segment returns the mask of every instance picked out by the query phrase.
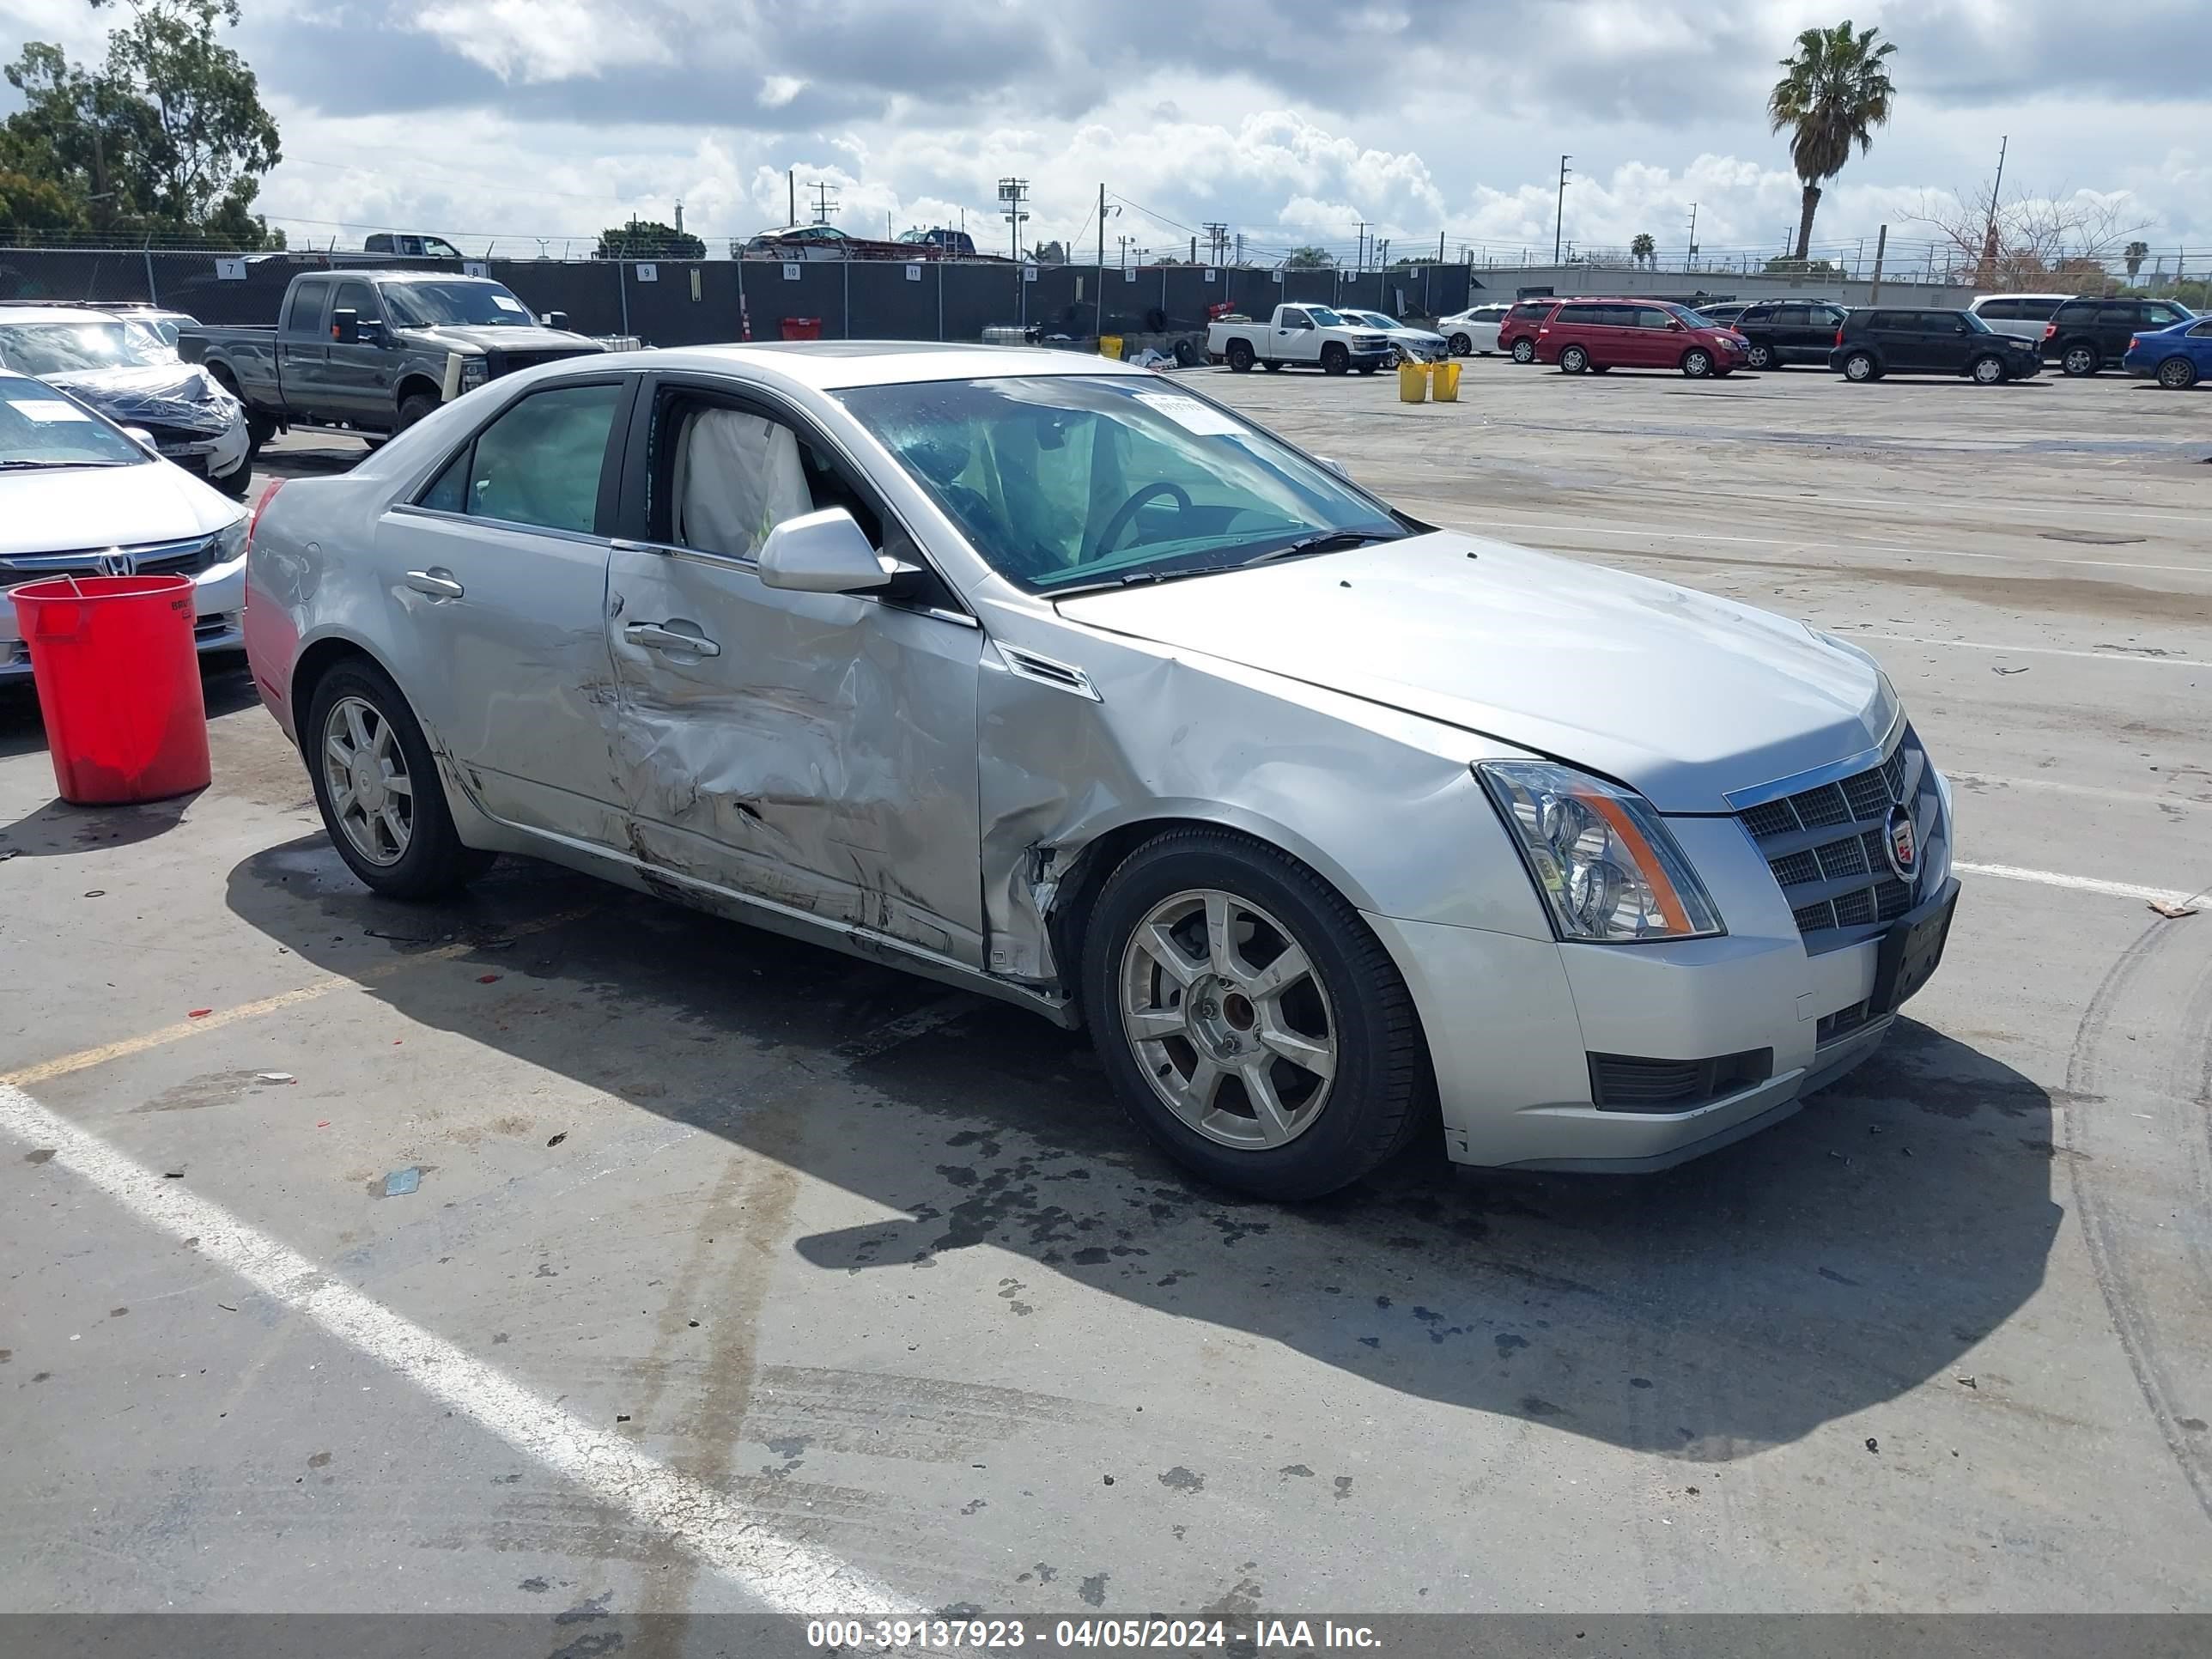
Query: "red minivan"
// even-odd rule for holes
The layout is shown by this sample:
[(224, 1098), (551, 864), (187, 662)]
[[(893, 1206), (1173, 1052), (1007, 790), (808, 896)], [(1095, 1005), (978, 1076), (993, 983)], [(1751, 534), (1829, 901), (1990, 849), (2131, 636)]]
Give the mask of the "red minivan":
[(1517, 301), (1512, 305), (1499, 325), (1498, 349), (1510, 355), (1515, 362), (1524, 364), (1534, 362), (1534, 344), (1538, 328), (1560, 301), (1554, 296), (1542, 296)]
[(1742, 336), (1680, 306), (1650, 299), (1578, 298), (1560, 302), (1537, 331), (1534, 350), (1537, 362), (1558, 364), (1565, 373), (1603, 372), (1613, 368), (1676, 369), (1692, 378), (1725, 375), (1745, 363), (1748, 345)]

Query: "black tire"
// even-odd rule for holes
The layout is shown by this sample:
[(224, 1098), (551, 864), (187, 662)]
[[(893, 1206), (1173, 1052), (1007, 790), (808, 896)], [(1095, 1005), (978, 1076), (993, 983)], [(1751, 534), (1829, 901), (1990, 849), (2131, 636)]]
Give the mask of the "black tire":
[(1279, 373), (1285, 365), (1279, 360), (1264, 360), (1261, 365), (1267, 373)]
[(2097, 347), (2090, 342), (2076, 341), (2065, 345), (2061, 353), (2061, 367), (2065, 374), (2075, 377), (2083, 377), (2095, 375), (2102, 367), (2101, 356)]
[(1593, 374), (1603, 374), (1610, 372), (1611, 366), (1595, 362), (1591, 362), (1588, 367), (1588, 372)]
[(1525, 365), (1534, 362), (1534, 348), (1532, 341), (1524, 337), (1516, 340), (1511, 347), (1510, 355), (1515, 362)]
[(1448, 346), (1451, 355), (1457, 356), (1467, 356), (1473, 353), (1472, 337), (1464, 333), (1456, 333), (1451, 337)]
[[(1215, 1184), (1279, 1203), (1311, 1199), (1356, 1182), (1403, 1147), (1421, 1126), (1431, 1093), (1427, 1054), (1411, 996), (1387, 952), (1350, 904), (1305, 866), (1277, 849), (1230, 832), (1196, 829), (1172, 831), (1138, 848), (1108, 878), (1089, 921), (1083, 967), (1085, 1006), (1095, 1046), (1123, 1108), (1143, 1131), (1172, 1158)], [(1310, 1124), (1285, 1144), (1266, 1148), (1231, 1146), (1201, 1133), (1176, 1114), (1156, 1091), (1122, 1023), (1121, 975), (1128, 939), (1156, 905), (1194, 889), (1218, 890), (1270, 913), (1304, 954), (1326, 1000), (1337, 1055), (1328, 1091)]]
[(1710, 377), (1714, 374), (1715, 364), (1711, 355), (1705, 348), (1694, 346), (1685, 351), (1680, 361), (1680, 371), (1686, 377), (1695, 379)]
[[(454, 827), (432, 752), (410, 706), (387, 674), (367, 658), (353, 658), (329, 671), (317, 684), (301, 735), (314, 798), (332, 843), (359, 880), (380, 896), (408, 902), (434, 899), (454, 894), (491, 866), (496, 855), (464, 846)], [(332, 802), (324, 761), (325, 737), (333, 709), (345, 698), (358, 698), (389, 724), (393, 739), (404, 756), (412, 790), (411, 826), (406, 847), (394, 863), (378, 864), (362, 854), (340, 823)]]
[(1560, 372), (1569, 374), (1579, 374), (1587, 371), (1590, 366), (1587, 349), (1577, 344), (1570, 344), (1561, 349), (1558, 361)]
[(233, 501), (245, 501), (250, 490), (252, 473), (252, 451), (250, 447), (248, 457), (233, 473), (225, 477), (209, 479), (213, 488)]
[(2194, 386), (2199, 377), (2199, 373), (2193, 361), (2190, 357), (2176, 356), (2161, 362), (2157, 367), (2155, 377), (2159, 385), (2169, 390), (2185, 390)]
[(1199, 366), (1202, 354), (1199, 347), (1190, 339), (1186, 337), (1177, 340), (1172, 349), (1172, 354), (1180, 368), (1188, 368)]
[(2010, 376), (2002, 358), (1992, 354), (1978, 357), (1969, 365), (1968, 373), (1976, 384), (1988, 386), (2000, 385)]
[(440, 406), (440, 398), (428, 393), (416, 392), (403, 399), (398, 408), (395, 432), (403, 432), (435, 411)]
[(1358, 367), (1358, 372), (1363, 375), (1370, 375), (1377, 372), (1380, 365), (1371, 364), (1363, 364)]
[(1348, 352), (1340, 343), (1331, 342), (1323, 346), (1320, 359), (1320, 365), (1325, 373), (1333, 375), (1343, 375), (1348, 372), (1350, 366)]
[(1881, 371), (1875, 359), (1867, 351), (1856, 351), (1847, 356), (1841, 366), (1841, 371), (1846, 380), (1861, 384), (1869, 383), (1881, 378)]
[(1231, 340), (1225, 350), (1228, 365), (1233, 372), (1241, 374), (1249, 373), (1254, 365), (1255, 356), (1249, 341), (1239, 338)]
[(1770, 343), (1755, 340), (1749, 343), (1745, 354), (1745, 368), (1753, 371), (1779, 370), (1784, 365), (1780, 356)]

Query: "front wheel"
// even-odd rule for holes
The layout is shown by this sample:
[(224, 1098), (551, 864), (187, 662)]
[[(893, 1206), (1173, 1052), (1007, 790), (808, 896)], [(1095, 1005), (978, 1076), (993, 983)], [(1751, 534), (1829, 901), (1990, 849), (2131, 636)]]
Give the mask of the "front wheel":
[(1134, 852), (1106, 882), (1088, 928), (1084, 969), (1085, 1009), (1103, 1065), (1127, 1112), (1170, 1157), (1214, 1183), (1282, 1202), (1316, 1197), (1359, 1179), (1403, 1146), (1421, 1122), (1428, 1066), (1418, 1021), (1402, 977), (1355, 910), (1307, 867), (1278, 850), (1224, 831), (1193, 829), (1164, 835)]
[(2176, 356), (2165, 361), (2159, 365), (2156, 374), (2158, 383), (2166, 389), (2185, 390), (2193, 386), (2198, 378), (2198, 371), (2193, 361), (2186, 357)]
[(1324, 347), (1320, 358), (1321, 366), (1324, 372), (1332, 375), (1343, 375), (1348, 371), (1350, 365), (1348, 354), (1342, 343), (1330, 343)]
[(1562, 349), (1559, 360), (1559, 370), (1567, 374), (1578, 374), (1586, 371), (1589, 366), (1589, 360), (1584, 349), (1577, 345), (1569, 345)]
[(404, 696), (383, 670), (362, 658), (335, 667), (318, 684), (301, 735), (316, 801), (331, 840), (359, 880), (380, 895), (403, 900), (430, 899), (455, 892), (490, 866), (493, 855), (466, 848), (457, 836), (429, 745)]
[(1984, 356), (1975, 360), (1969, 369), (1972, 379), (1978, 385), (1991, 386), (2002, 383), (2007, 377), (2006, 368), (2002, 360), (1993, 356)]
[(1524, 337), (1515, 340), (1510, 354), (1516, 363), (1526, 365), (1534, 362), (1534, 348), (1532, 341)]
[(1682, 374), (1690, 378), (1706, 378), (1712, 374), (1714, 367), (1711, 355), (1703, 348), (1692, 348), (1684, 354), (1680, 362)]
[(2063, 371), (2068, 375), (2078, 377), (2094, 375), (2101, 366), (2099, 354), (2094, 347), (2085, 343), (2077, 343), (2066, 348), (2061, 360)]
[(243, 501), (249, 492), (252, 473), (251, 453), (249, 450), (249, 457), (227, 477), (210, 480), (214, 488), (233, 501)]
[(440, 398), (427, 393), (417, 392), (404, 399), (398, 407), (396, 431), (404, 431), (435, 411), (440, 406)]
[(1230, 341), (1226, 354), (1228, 364), (1233, 372), (1242, 374), (1249, 372), (1255, 363), (1255, 355), (1251, 345), (1242, 338)]
[(1358, 372), (1363, 375), (1370, 375), (1377, 372), (1380, 366), (1370, 363), (1359, 365)]

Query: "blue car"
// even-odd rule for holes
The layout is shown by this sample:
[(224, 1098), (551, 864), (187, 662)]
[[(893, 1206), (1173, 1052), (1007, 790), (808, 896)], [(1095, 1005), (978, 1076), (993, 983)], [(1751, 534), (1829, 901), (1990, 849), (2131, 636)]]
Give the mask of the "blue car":
[(2122, 367), (2131, 375), (2155, 378), (2162, 387), (2179, 390), (2192, 386), (2201, 377), (2212, 376), (2212, 317), (2198, 317), (2160, 331), (2138, 332), (2131, 337)]

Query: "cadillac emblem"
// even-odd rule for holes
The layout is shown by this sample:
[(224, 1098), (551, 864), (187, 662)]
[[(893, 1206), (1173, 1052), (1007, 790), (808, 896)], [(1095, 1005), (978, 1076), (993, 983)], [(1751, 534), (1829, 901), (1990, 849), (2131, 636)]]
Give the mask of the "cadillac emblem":
[(1888, 862), (1894, 874), (1901, 880), (1911, 882), (1917, 872), (1918, 852), (1914, 823), (1907, 808), (1900, 804), (1890, 807), (1885, 829), (1884, 845)]

